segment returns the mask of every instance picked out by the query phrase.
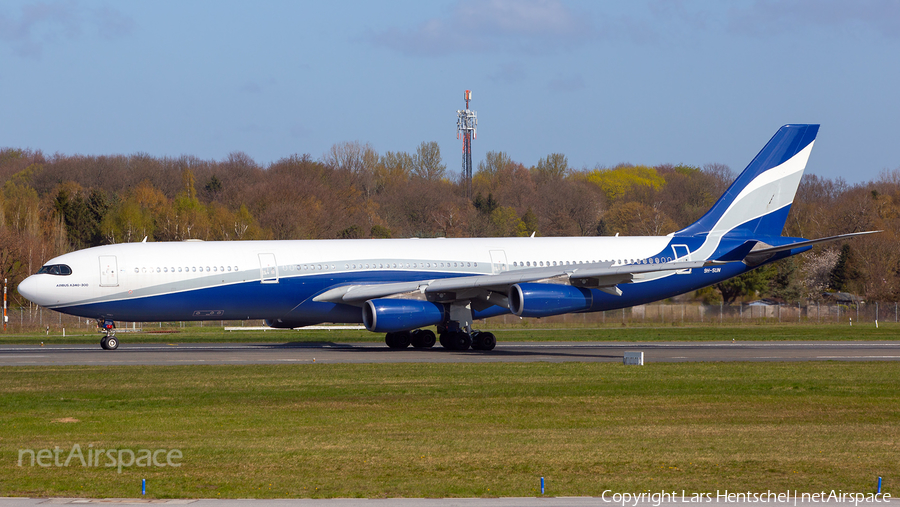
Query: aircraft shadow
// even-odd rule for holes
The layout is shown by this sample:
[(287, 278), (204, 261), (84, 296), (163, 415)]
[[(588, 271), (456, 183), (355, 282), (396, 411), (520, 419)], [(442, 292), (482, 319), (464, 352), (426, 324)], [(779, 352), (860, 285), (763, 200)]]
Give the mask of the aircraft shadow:
[(543, 350), (539, 351), (519, 350), (505, 350), (501, 347), (490, 351), (482, 351), (474, 350), (458, 351), (446, 349), (438, 346), (428, 349), (407, 348), (403, 349), (391, 349), (386, 346), (377, 347), (367, 346), (355, 346), (351, 344), (328, 342), (290, 342), (282, 344), (269, 345), (270, 348), (320, 348), (338, 352), (346, 352), (370, 354), (396, 354), (400, 355), (417, 353), (440, 354), (461, 354), (473, 356), (481, 356), (489, 358), (515, 358), (545, 356), (566, 358), (615, 359), (622, 359), (623, 355), (609, 354), (597, 354)]

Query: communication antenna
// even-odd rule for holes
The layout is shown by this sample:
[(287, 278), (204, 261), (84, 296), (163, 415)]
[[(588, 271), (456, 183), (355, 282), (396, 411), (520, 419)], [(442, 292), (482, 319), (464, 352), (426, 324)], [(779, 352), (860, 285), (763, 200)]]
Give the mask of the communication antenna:
[(463, 161), (462, 165), (466, 188), (466, 197), (471, 200), (472, 198), (472, 163), (471, 144), (473, 139), (477, 138), (477, 116), (476, 112), (469, 109), (469, 102), (471, 99), (471, 91), (466, 89), (465, 94), (466, 110), (458, 110), (457, 135), (457, 139), (463, 138)]

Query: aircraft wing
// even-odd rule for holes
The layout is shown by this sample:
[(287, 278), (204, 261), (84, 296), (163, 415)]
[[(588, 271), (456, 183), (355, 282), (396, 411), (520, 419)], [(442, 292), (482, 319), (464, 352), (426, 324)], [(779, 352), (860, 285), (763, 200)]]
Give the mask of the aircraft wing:
[(391, 283), (346, 285), (330, 289), (314, 297), (314, 301), (359, 305), (371, 299), (400, 296), (415, 298), (425, 298), (432, 301), (449, 302), (467, 299), (478, 299), (491, 304), (504, 304), (505, 295), (513, 284), (532, 282), (549, 282), (564, 283), (583, 288), (595, 288), (614, 295), (622, 295), (617, 285), (632, 282), (637, 274), (684, 270), (741, 261), (751, 266), (763, 262), (778, 252), (809, 246), (819, 243), (879, 232), (869, 231), (803, 241), (774, 247), (759, 241), (750, 241), (716, 260), (686, 261), (652, 264), (631, 264), (613, 267), (610, 262), (522, 269), (493, 275), (481, 275), (428, 279), (415, 281)]
[(407, 282), (340, 286), (326, 291), (314, 297), (313, 301), (352, 304), (359, 304), (371, 299), (402, 295), (425, 295), (429, 300), (444, 301), (477, 298), (484, 299), (489, 296), (488, 292), (506, 293), (511, 286), (518, 283), (559, 280), (580, 287), (589, 287), (620, 294), (615, 285), (633, 282), (635, 274), (682, 270), (702, 267), (711, 263), (707, 261), (686, 261), (654, 264), (634, 264), (612, 267), (610, 262), (579, 265), (571, 265), (525, 269), (493, 275), (479, 275), (432, 279)]

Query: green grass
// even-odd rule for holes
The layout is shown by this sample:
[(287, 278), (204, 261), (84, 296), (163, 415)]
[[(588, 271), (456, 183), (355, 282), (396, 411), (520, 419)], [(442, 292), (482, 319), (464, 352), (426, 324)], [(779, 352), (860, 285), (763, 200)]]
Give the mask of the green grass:
[[(0, 496), (139, 497), (141, 478), (147, 478), (149, 497), (414, 497), (538, 495), (539, 476), (546, 477), (548, 495), (598, 495), (607, 489), (619, 491), (819, 490), (871, 491), (877, 476), (884, 476), (888, 493), (900, 471), (900, 362), (804, 363), (681, 363), (630, 367), (608, 363), (314, 365), (252, 366), (13, 367), (0, 369)], [(85, 448), (180, 449), (184, 456), (180, 468), (110, 468), (17, 466), (18, 449), (69, 448), (76, 443)]]
[[(893, 323), (881, 323), (877, 329), (871, 322), (855, 326), (830, 324), (762, 324), (717, 326), (713, 325), (674, 326), (611, 326), (595, 328), (491, 328), (490, 324), (476, 323), (476, 328), (494, 331), (499, 341), (708, 341), (736, 340), (741, 341), (822, 340), (892, 340), (900, 338), (900, 325)], [(194, 327), (185, 328), (174, 327), (162, 328), (163, 332), (119, 332), (120, 342), (127, 343), (303, 342), (383, 342), (384, 335), (363, 330), (224, 331), (222, 327)], [(75, 333), (70, 330), (64, 338), (59, 330), (49, 334), (43, 333), (0, 334), (0, 344), (27, 344), (98, 343), (102, 334), (81, 329)]]

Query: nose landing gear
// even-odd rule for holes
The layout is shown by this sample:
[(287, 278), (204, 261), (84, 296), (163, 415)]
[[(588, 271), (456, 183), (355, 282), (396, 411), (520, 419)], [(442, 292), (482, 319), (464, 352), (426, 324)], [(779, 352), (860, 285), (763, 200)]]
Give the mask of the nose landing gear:
[(111, 320), (98, 320), (98, 327), (106, 332), (106, 335), (100, 340), (101, 348), (105, 350), (116, 350), (119, 344), (118, 340), (115, 336), (115, 323)]

